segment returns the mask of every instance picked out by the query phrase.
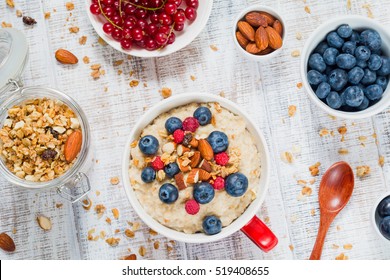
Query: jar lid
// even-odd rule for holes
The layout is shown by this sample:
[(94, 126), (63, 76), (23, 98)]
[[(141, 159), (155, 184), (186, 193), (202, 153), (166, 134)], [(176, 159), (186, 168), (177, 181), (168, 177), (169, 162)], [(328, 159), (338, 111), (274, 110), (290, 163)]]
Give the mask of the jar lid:
[(15, 29), (11, 28), (0, 29), (0, 92), (3, 92), (8, 86), (10, 79), (14, 80), (18, 80), (24, 69), (27, 60), (28, 50), (28, 46), (27, 41), (25, 35), (21, 32)]

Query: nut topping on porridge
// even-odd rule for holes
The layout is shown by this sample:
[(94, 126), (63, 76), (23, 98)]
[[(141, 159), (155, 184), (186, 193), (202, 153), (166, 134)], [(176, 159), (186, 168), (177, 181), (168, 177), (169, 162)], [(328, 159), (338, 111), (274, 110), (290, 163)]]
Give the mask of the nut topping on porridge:
[[(68, 143), (75, 133), (81, 137), (80, 125), (74, 112), (66, 105), (59, 101), (44, 98), (25, 101), (23, 104), (14, 106), (8, 110), (8, 116), (0, 130), (0, 156), (9, 170), (14, 174), (20, 178), (28, 181), (41, 182), (52, 180), (62, 175), (71, 168), (81, 148), (81, 141), (79, 147), (72, 146), (72, 151), (71, 156), (67, 156), (69, 152), (66, 147)], [(77, 124), (74, 124), (74, 120), (77, 120)]]

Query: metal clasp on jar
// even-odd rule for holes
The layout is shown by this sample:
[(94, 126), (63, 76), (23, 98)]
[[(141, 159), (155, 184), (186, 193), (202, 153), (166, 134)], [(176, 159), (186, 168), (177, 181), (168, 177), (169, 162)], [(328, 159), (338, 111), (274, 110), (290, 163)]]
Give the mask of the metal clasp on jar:
[(63, 198), (73, 203), (80, 201), (83, 205), (85, 207), (89, 207), (90, 201), (87, 195), (88, 193), (91, 189), (90, 183), (88, 178), (84, 173), (80, 172), (79, 172), (72, 178), (70, 182), (68, 182), (61, 186), (57, 188), (57, 193)]

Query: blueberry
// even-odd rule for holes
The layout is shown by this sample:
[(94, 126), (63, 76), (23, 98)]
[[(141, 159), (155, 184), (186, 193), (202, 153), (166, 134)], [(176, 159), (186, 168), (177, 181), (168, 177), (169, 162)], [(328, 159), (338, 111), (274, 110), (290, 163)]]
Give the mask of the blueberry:
[(210, 202), (211, 202), (214, 197), (215, 193), (214, 189), (211, 184), (210, 184), (206, 182), (200, 182), (195, 185), (193, 191), (193, 196), (196, 201), (201, 204), (206, 204)]
[(339, 51), (335, 48), (331, 47), (327, 49), (326, 49), (323, 55), (324, 62), (328, 65), (335, 65), (336, 63), (336, 58), (339, 54)]
[(165, 123), (165, 127), (169, 134), (173, 134), (177, 129), (182, 129), (182, 122), (179, 118), (175, 117), (170, 117)]
[(344, 92), (345, 96), (345, 101), (348, 106), (352, 107), (356, 107), (360, 106), (363, 101), (364, 97), (364, 95), (363, 91), (360, 87), (356, 86), (351, 86), (347, 88), (346, 88)]
[(344, 25), (339, 26), (337, 30), (337, 34), (342, 38), (348, 38), (352, 35), (353, 31), (351, 27), (347, 24), (342, 24)]
[[(328, 76), (330, 75), (331, 71), (333, 71), (334, 68), (330, 66), (327, 66), (326, 70), (325, 71), (325, 75)], [(327, 81), (327, 76), (326, 79)]]
[(315, 70), (310, 70), (308, 73), (308, 82), (312, 85), (317, 85), (322, 82), (326, 81), (326, 76), (325, 76), (319, 72)]
[(205, 217), (202, 223), (202, 225), (204, 232), (208, 235), (214, 235), (222, 231), (222, 224), (220, 219), (213, 215), (211, 215)]
[(369, 48), (365, 46), (358, 46), (355, 51), (355, 56), (357, 60), (362, 60), (367, 61), (369, 58), (371, 54), (371, 52)]
[(380, 56), (382, 55), (382, 50), (380, 49), (378, 50), (371, 51), (371, 54), (376, 54)]
[(360, 111), (365, 110), (367, 107), (368, 109), (369, 104), (369, 100), (365, 97), (364, 96), (363, 102), (356, 108)]
[(378, 32), (374, 30), (364, 30), (360, 35), (360, 40), (362, 44), (366, 46), (371, 50), (376, 51), (374, 50), (379, 50), (381, 47), (381, 38)]
[(342, 52), (345, 53), (349, 54), (354, 55), (354, 54), (356, 47), (356, 43), (351, 41), (348, 41), (344, 43), (342, 47)]
[(355, 85), (359, 84), (359, 83), (362, 79), (364, 75), (364, 70), (361, 68), (357, 66), (353, 68), (348, 72), (348, 80), (351, 84)]
[(211, 111), (206, 107), (200, 107), (196, 109), (193, 115), (198, 121), (201, 126), (203, 126), (211, 123), (212, 115)]
[(322, 99), (326, 98), (329, 93), (330, 93), (331, 89), (330, 85), (328, 83), (324, 82), (323, 82), (317, 87), (316, 92), (315, 92), (318, 98)]
[(339, 54), (336, 58), (336, 63), (339, 68), (348, 70), (353, 68), (356, 64), (356, 59), (353, 55), (347, 54)]
[(332, 32), (330, 32), (326, 37), (327, 42), (329, 46), (334, 47), (338, 49), (341, 48), (344, 43), (344, 40), (334, 31)]
[(356, 65), (357, 66), (358, 66), (363, 69), (365, 69), (368, 65), (367, 61), (365, 60), (357, 60)]
[(326, 104), (327, 102), (328, 106), (334, 109), (336, 109), (340, 108), (343, 104), (342, 98), (340, 96), (337, 92), (333, 91), (331, 91), (328, 95), (326, 99)]
[(353, 30), (351, 37), (350, 36), (350, 41), (357, 43), (357, 44), (360, 43), (360, 36), (358, 32), (354, 31)]
[(372, 84), (367, 87), (364, 92), (367, 98), (371, 100), (377, 100), (381, 98), (383, 93), (383, 90), (381, 86), (377, 84)]
[(380, 85), (384, 91), (386, 89), (388, 82), (387, 78), (383, 76), (378, 76), (376, 80), (376, 84)]
[(142, 153), (143, 153), (146, 155), (154, 155), (157, 153), (159, 146), (159, 142), (156, 137), (155, 137), (151, 135), (147, 135), (143, 137), (140, 140), (138, 145)]
[(383, 217), (388, 216), (390, 216), (390, 197), (386, 197), (386, 198), (382, 200), (379, 204), (377, 208), (378, 215), (383, 218)]
[(244, 195), (248, 187), (248, 180), (246, 176), (243, 174), (238, 172), (230, 175), (226, 178), (225, 187), (226, 192), (230, 195), (234, 197), (238, 197)]
[(167, 204), (171, 204), (175, 202), (178, 198), (179, 194), (178, 189), (173, 185), (169, 183), (166, 183), (162, 185), (159, 190), (159, 197), (161, 201)]
[(214, 131), (208, 136), (207, 140), (211, 146), (213, 150), (214, 153), (219, 153), (223, 152), (227, 150), (229, 144), (227, 135), (225, 133), (218, 131)]
[(164, 167), (164, 171), (169, 178), (173, 178), (174, 176), (180, 172), (180, 171), (179, 167), (177, 163), (173, 162), (168, 164)]
[(309, 59), (308, 64), (310, 68), (318, 71), (322, 73), (323, 72), (325, 71), (326, 67), (326, 65), (323, 58), (320, 54), (316, 53), (310, 55)]
[(347, 73), (343, 70), (339, 69), (336, 69), (332, 71), (331, 72), (328, 79), (330, 85), (333, 90), (338, 91), (342, 90), (347, 83), (348, 81), (348, 77)]
[(390, 216), (386, 216), (379, 224), (379, 227), (380, 231), (384, 237), (390, 240)]
[(147, 167), (142, 170), (141, 177), (142, 181), (146, 183), (150, 183), (154, 181), (156, 177), (156, 171), (151, 167)]
[(382, 65), (378, 71), (377, 70), (377, 74), (382, 76), (386, 76), (390, 74), (390, 58), (388, 57), (383, 57), (382, 55)]
[(368, 68), (373, 71), (376, 71), (381, 68), (382, 64), (382, 59), (379, 55), (373, 54), (372, 54), (369, 59), (368, 62)]
[(318, 44), (316, 48), (314, 49), (313, 53), (320, 53), (318, 54), (323, 55), (326, 49), (329, 48), (328, 44), (324, 41), (322, 41), (322, 42)]
[(365, 69), (364, 70), (364, 76), (361, 82), (364, 85), (368, 85), (373, 84), (376, 80), (376, 73), (372, 71), (367, 68)]

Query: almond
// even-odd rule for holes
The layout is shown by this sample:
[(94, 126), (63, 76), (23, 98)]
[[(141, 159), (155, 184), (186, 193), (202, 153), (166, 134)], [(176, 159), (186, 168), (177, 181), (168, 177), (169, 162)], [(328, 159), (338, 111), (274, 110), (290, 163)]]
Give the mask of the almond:
[(174, 152), (176, 147), (176, 143), (172, 142), (167, 142), (169, 143), (164, 144), (162, 148), (162, 150), (163, 152), (168, 154), (170, 155)]
[(207, 160), (203, 159), (200, 163), (198, 167), (201, 169), (206, 170), (204, 171), (211, 172), (212, 170), (212, 168), (210, 164)]
[(81, 131), (77, 130), (70, 134), (70, 135), (66, 141), (64, 147), (64, 155), (67, 162), (71, 162), (76, 158), (79, 153), (81, 149), (82, 143), (82, 135)]
[(190, 150), (189, 148), (182, 145), (178, 145), (177, 149), (177, 153), (180, 157), (181, 156), (186, 152), (190, 151)]
[(199, 142), (198, 149), (202, 157), (203, 158), (207, 160), (212, 160), (214, 156), (214, 153), (210, 144), (204, 139), (200, 139)]
[(0, 248), (5, 251), (10, 252), (16, 251), (15, 250), (15, 244), (12, 238), (7, 234), (3, 232), (3, 233), (0, 234)]
[(263, 16), (266, 20), (268, 25), (272, 26), (275, 20), (276, 20), (275, 17), (268, 13), (266, 12), (261, 12), (263, 11), (259, 12), (259, 14)]
[(247, 45), (250, 42), (240, 33), (242, 32), (238, 31), (236, 33), (236, 37), (237, 41), (240, 45), (241, 47), (245, 49)]
[(178, 158), (177, 161), (177, 165), (178, 163), (179, 169), (183, 172), (187, 172), (192, 168), (188, 165), (185, 165), (183, 164), (184, 160), (182, 158)]
[(179, 190), (183, 190), (183, 189), (187, 188), (187, 185), (184, 179), (184, 177), (183, 173), (179, 173), (174, 176), (176, 184)]
[(264, 27), (262, 26), (261, 26), (256, 30), (255, 37), (255, 41), (257, 48), (261, 51), (267, 48), (269, 43), (268, 38), (267, 32), (266, 32)]
[(190, 166), (193, 168), (197, 166), (201, 160), (201, 155), (199, 151), (195, 151), (193, 156), (190, 158), (191, 160)]
[(199, 181), (207, 181), (211, 178), (211, 174), (208, 172), (202, 169), (198, 169), (199, 173), (198, 172), (199, 176)]
[(201, 169), (194, 169), (190, 171), (186, 180), (186, 183), (189, 184), (194, 184), (198, 182), (199, 180), (199, 170)]
[(242, 34), (242, 35), (250, 41), (254, 41), (254, 38), (255, 32), (252, 26), (248, 23), (244, 21), (239, 21), (237, 24), (238, 29)]
[(268, 26), (267, 19), (263, 15), (258, 12), (253, 11), (255, 12), (250, 12), (246, 14), (245, 19), (251, 26), (256, 27), (262, 26), (264, 27)]
[(281, 37), (277, 31), (273, 28), (269, 26), (265, 28), (265, 29), (267, 33), (269, 42), (269, 46), (274, 49), (278, 49), (283, 46), (282, 45), (283, 42)]
[(275, 21), (272, 26), (279, 34), (281, 36), (283, 36), (283, 27), (280, 21), (279, 20), (275, 20)]
[(275, 50), (270, 47), (267, 47), (267, 48), (263, 50), (259, 53), (257, 54), (261, 55), (265, 55), (270, 53), (274, 51)]
[(249, 43), (246, 48), (246, 51), (252, 54), (256, 54), (260, 52), (260, 49), (258, 49), (255, 43)]
[(77, 64), (78, 62), (78, 58), (72, 53), (64, 49), (60, 49), (56, 51), (55, 56), (56, 60), (63, 64)]
[(189, 147), (196, 148), (198, 147), (198, 143), (199, 141), (197, 139), (193, 138), (190, 142), (189, 144), (191, 146)]

